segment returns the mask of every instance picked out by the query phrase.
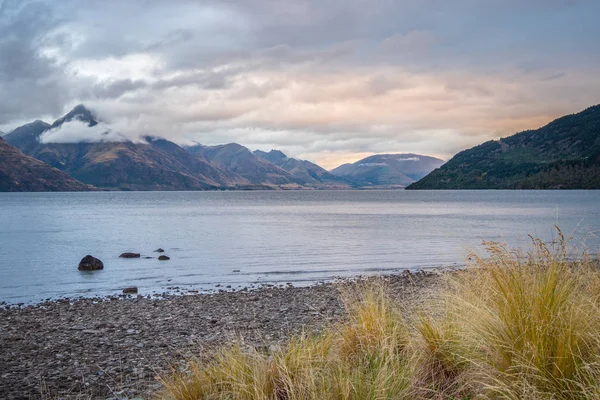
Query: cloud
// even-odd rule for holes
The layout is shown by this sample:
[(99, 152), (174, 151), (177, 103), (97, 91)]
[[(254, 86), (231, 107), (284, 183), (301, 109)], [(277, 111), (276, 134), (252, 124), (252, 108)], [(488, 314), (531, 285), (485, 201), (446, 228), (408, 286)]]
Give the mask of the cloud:
[(550, 81), (560, 79), (566, 76), (566, 73), (564, 72), (560, 72), (555, 74), (554, 74), (541, 78), (542, 81)]
[(93, 89), (94, 97), (102, 99), (106, 98), (113, 99), (118, 99), (126, 93), (139, 89), (143, 88), (147, 86), (146, 82), (142, 80), (120, 79), (112, 82), (97, 84)]
[(409, 157), (405, 158), (397, 158), (397, 161), (418, 161), (421, 159), (418, 157)]
[(64, 123), (60, 126), (49, 130), (42, 133), (39, 139), (40, 143), (90, 143), (113, 142), (123, 142), (128, 140), (125, 136), (117, 132), (107, 124), (101, 122), (90, 128), (86, 122), (75, 119)]
[(596, 52), (600, 29), (595, 16), (600, 13), (600, 3), (592, 0), (568, 1), (561, 0), (503, 1), (383, 0), (372, 4), (361, 0), (272, 0), (140, 1), (0, 1), (0, 129), (7, 131), (28, 120), (58, 117), (80, 102), (96, 110), (106, 122), (92, 133), (75, 126), (53, 134), (49, 140), (120, 140), (120, 136), (133, 140), (144, 134), (163, 136), (180, 143), (192, 141), (213, 144), (235, 141), (253, 148), (280, 148), (295, 157), (304, 157), (329, 167), (379, 152), (409, 152), (446, 158), (467, 147), (514, 132), (543, 125), (554, 118), (600, 102), (600, 53)]

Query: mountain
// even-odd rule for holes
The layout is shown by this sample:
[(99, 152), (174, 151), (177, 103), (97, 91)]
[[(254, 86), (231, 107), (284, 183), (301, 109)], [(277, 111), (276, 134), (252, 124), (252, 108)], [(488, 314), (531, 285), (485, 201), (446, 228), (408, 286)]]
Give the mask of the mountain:
[(38, 139), (42, 132), (49, 128), (51, 125), (40, 120), (35, 121), (17, 128), (5, 135), (4, 138), (10, 144), (17, 147), (26, 154), (32, 151), (38, 144)]
[(230, 172), (223, 170), (200, 157), (193, 157), (179, 146), (164, 139), (146, 137), (139, 142), (126, 141), (118, 142), (84, 143), (39, 143), (39, 137), (45, 130), (55, 128), (75, 119), (84, 122), (90, 127), (98, 123), (93, 114), (83, 106), (77, 106), (67, 114), (50, 125), (42, 123), (32, 123), (16, 129), (5, 137), (11, 141), (25, 153), (65, 172), (85, 183), (91, 184), (100, 188), (130, 190), (203, 190), (234, 186), (239, 183), (246, 184), (246, 179)]
[(331, 187), (346, 188), (350, 187), (351, 183), (345, 179), (332, 174), (323, 168), (311, 162), (288, 157), (282, 152), (278, 150), (272, 150), (268, 152), (257, 150), (252, 152), (257, 156), (266, 160), (288, 172), (298, 179), (308, 184), (318, 187)]
[(344, 164), (330, 171), (334, 175), (348, 179), (361, 186), (396, 187), (402, 187), (413, 183), (444, 163), (444, 161), (433, 157), (409, 153), (407, 154), (381, 154), (368, 157), (351, 164)]
[[(183, 148), (168, 140), (159, 137), (143, 136), (132, 142), (113, 130), (84, 105), (79, 105), (51, 124), (38, 120), (15, 129), (4, 137), (7, 142), (19, 148), (22, 152), (64, 172), (79, 181), (106, 190), (190, 190), (237, 189), (343, 189), (353, 187), (403, 187), (424, 175), (444, 162), (431, 157), (408, 154), (372, 156), (356, 163), (343, 165), (330, 172), (311, 162), (292, 158), (277, 150), (252, 152), (247, 148), (236, 143), (213, 146), (197, 145)], [(98, 136), (98, 127), (102, 127), (102, 135)], [(81, 123), (65, 125), (75, 120)], [(42, 144), (40, 137), (46, 138)], [(79, 142), (62, 142), (70, 140)]]
[(287, 171), (264, 159), (254, 154), (247, 148), (236, 143), (224, 144), (226, 145), (210, 146), (196, 145), (187, 148), (187, 151), (196, 156), (200, 156), (211, 162), (229, 170), (243, 177), (251, 184), (256, 184), (272, 186), (293, 187), (297, 187), (306, 183), (303, 179), (299, 179)]
[(526, 131), (498, 140), (489, 141), (459, 153), (441, 167), (406, 189), (600, 189), (600, 105), (596, 105), (579, 113), (562, 117), (539, 129)]
[(72, 122), (70, 121), (76, 120), (87, 123), (88, 127), (92, 127), (98, 124), (98, 122), (95, 115), (83, 105), (81, 104), (76, 106), (68, 113), (64, 116), (56, 120), (51, 126), (51, 128), (56, 128), (62, 125), (67, 122)]
[(16, 147), (11, 145), (0, 137), (0, 192), (17, 192), (56, 191), (84, 191), (92, 189), (89, 186), (75, 180), (65, 173), (31, 157), (26, 156)]

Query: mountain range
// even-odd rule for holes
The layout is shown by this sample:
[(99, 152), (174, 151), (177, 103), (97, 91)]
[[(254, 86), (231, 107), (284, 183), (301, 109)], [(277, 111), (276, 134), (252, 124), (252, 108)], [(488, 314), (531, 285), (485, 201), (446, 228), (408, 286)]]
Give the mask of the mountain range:
[[(432, 169), (443, 161), (424, 156), (409, 155), (390, 155), (389, 168), (371, 168), (368, 179), (360, 172), (328, 171), (310, 161), (294, 159), (277, 150), (266, 152), (258, 150), (253, 152), (241, 145), (235, 143), (213, 146), (196, 145), (183, 147), (163, 138), (145, 135), (134, 142), (107, 130), (94, 137), (104, 126), (94, 113), (82, 105), (78, 105), (68, 113), (51, 124), (38, 120), (19, 127), (4, 136), (5, 141), (29, 156), (67, 174), (75, 180), (102, 190), (175, 190), (286, 189), (344, 189), (377, 186), (401, 187), (412, 182), (421, 170)], [(74, 123), (79, 140), (49, 140), (52, 135), (63, 129), (71, 129)], [(394, 156), (398, 159), (411, 158), (403, 167), (392, 160)]]
[(557, 119), (539, 129), (524, 131), (502, 139), (489, 141), (459, 153), (442, 166), (435, 170), (419, 181), (408, 186), (407, 189), (600, 189), (600, 105), (596, 105), (576, 114), (568, 115)]
[(318, 165), (306, 160), (300, 160), (288, 157), (282, 152), (278, 150), (273, 150), (266, 152), (257, 149), (253, 154), (275, 165), (288, 172), (306, 184), (310, 184), (318, 186), (325, 185), (341, 188), (346, 188), (356, 186), (356, 182), (333, 174)]

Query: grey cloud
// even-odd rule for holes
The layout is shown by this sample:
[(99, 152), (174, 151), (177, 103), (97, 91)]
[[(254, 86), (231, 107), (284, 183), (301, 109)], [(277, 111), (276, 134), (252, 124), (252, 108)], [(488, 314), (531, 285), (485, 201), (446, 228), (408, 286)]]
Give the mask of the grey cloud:
[(166, 136), (175, 141), (194, 140), (213, 144), (230, 140), (263, 147), (282, 147), (296, 154), (315, 155), (328, 153), (403, 151), (449, 153), (502, 133), (510, 133), (598, 102), (600, 53), (596, 51), (600, 29), (595, 20), (600, 10), (599, 1), (533, 0), (529, 1), (425, 0), (384, 0), (370, 3), (364, 0), (229, 0), (181, 1), (49, 0), (32, 2), (4, 1), (0, 9), (0, 126), (49, 114), (57, 118), (68, 106), (82, 102), (95, 107), (129, 137), (141, 132)]
[(229, 86), (230, 80), (235, 75), (235, 71), (191, 71), (172, 78), (160, 79), (152, 84), (152, 88), (158, 90), (188, 86), (191, 85), (210, 90), (223, 89)]
[(0, 123), (6, 123), (13, 119), (17, 119), (37, 113), (39, 115), (58, 111), (61, 107), (64, 97), (61, 92), (62, 79), (60, 68), (56, 61), (41, 54), (39, 46), (48, 31), (59, 24), (59, 20), (53, 18), (48, 6), (42, 3), (35, 2), (3, 1), (0, 6)]
[(563, 78), (564, 77), (567, 75), (565, 72), (558, 72), (560, 73), (553, 74), (542, 78), (541, 80), (544, 81), (551, 81)]
[(145, 50), (150, 51), (158, 51), (170, 48), (174, 46), (188, 42), (195, 37), (195, 32), (190, 29), (176, 29), (165, 34), (162, 38), (146, 47)]
[(123, 95), (123, 94), (143, 88), (147, 86), (146, 82), (142, 80), (121, 79), (119, 80), (103, 84), (97, 84), (93, 89), (93, 94), (96, 98), (105, 99), (117, 99)]

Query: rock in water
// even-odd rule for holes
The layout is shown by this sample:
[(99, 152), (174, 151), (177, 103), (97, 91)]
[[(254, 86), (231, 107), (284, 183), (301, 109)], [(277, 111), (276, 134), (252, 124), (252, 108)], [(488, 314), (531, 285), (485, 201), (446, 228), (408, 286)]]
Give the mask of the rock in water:
[(161, 248), (157, 248), (159, 249), (155, 250), (155, 252), (163, 253), (164, 251), (165, 250)]
[(87, 270), (85, 271), (94, 270), (100, 270), (104, 268), (102, 261), (90, 255), (86, 255), (80, 262), (78, 268), (80, 270)]
[(138, 288), (136, 287), (126, 287), (128, 288), (124, 288), (123, 291), (124, 294), (137, 294), (138, 292)]
[(170, 257), (169, 257), (165, 255), (162, 255), (158, 257), (158, 260), (164, 261), (166, 260), (170, 260)]
[(139, 258), (141, 257), (140, 253), (136, 253), (127, 252), (123, 253), (118, 257), (123, 258)]

